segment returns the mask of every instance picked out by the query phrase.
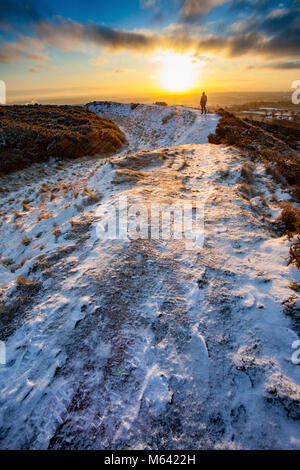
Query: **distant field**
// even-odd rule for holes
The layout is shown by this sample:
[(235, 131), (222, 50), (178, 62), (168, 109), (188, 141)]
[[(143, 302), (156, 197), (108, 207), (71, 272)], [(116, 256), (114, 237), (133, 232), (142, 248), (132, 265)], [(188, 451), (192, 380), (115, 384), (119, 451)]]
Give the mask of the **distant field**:
[[(19, 93), (12, 90), (7, 92), (7, 104), (24, 104), (37, 102), (41, 104), (85, 104), (92, 101), (114, 101), (126, 103), (131, 102), (136, 102), (148, 104), (157, 101), (164, 101), (171, 105), (174, 104), (178, 105), (195, 106), (199, 105), (200, 96), (203, 90), (199, 87), (199, 93), (187, 94), (170, 94), (148, 95), (109, 95), (98, 92), (90, 92), (89, 94), (72, 96), (67, 93), (56, 95), (50, 90), (31, 90), (26, 92), (25, 96), (23, 92), (22, 98)], [(238, 105), (251, 102), (278, 102), (283, 101), (291, 104), (291, 92), (226, 92), (224, 93), (207, 91), (208, 99), (208, 106), (219, 107)]]
[(300, 107), (287, 102), (282, 101), (280, 102), (271, 102), (261, 103), (263, 102), (250, 103), (242, 105), (234, 105), (226, 108), (233, 112), (240, 118), (253, 120), (268, 124), (277, 125), (298, 130), (300, 130)]

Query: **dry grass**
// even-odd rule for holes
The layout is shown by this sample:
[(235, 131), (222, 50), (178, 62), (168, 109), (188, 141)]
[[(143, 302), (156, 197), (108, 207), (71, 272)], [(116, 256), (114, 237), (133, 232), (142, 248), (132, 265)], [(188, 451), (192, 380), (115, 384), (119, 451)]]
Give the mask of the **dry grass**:
[(22, 210), (24, 211), (28, 211), (32, 209), (33, 208), (29, 205), (30, 203), (31, 202), (27, 199), (24, 199), (22, 203)]
[(13, 214), (13, 220), (17, 220), (16, 219), (21, 217), (22, 216), (22, 212), (21, 212), (18, 210), (14, 210), (13, 212), (14, 216)]
[(27, 259), (25, 258), (24, 257), (16, 267), (16, 269), (19, 269), (26, 263)]
[(29, 211), (30, 210), (30, 206), (26, 204), (25, 204), (23, 201), (22, 206), (23, 211)]
[(45, 182), (44, 184), (42, 184), (40, 188), (40, 192), (48, 192), (50, 188), (49, 189), (49, 184), (48, 186)]
[(16, 283), (16, 291), (13, 296), (4, 303), (0, 301), (0, 314), (1, 318), (0, 329), (1, 339), (4, 339), (8, 337), (18, 328), (20, 328), (26, 319), (32, 315), (32, 310), (35, 303), (35, 300), (41, 288), (41, 284), (24, 276), (18, 276)]
[(22, 243), (23, 245), (27, 246), (31, 243), (31, 239), (25, 236), (25, 237), (22, 238)]
[(279, 183), (285, 186), (288, 184), (286, 180), (277, 167), (277, 166), (272, 163), (268, 163), (267, 165), (266, 163), (266, 173), (270, 175), (271, 175), (275, 182)]
[(248, 200), (256, 196), (258, 194), (254, 191), (253, 186), (254, 185), (247, 183), (249, 182), (243, 181), (245, 182), (240, 183), (238, 187), (239, 190), (243, 197)]
[(296, 241), (291, 244), (289, 252), (290, 255), (289, 264), (295, 264), (298, 269), (300, 269), (300, 237), (299, 235), (296, 239)]
[(253, 177), (254, 166), (252, 163), (248, 163), (247, 166), (245, 163), (242, 167), (241, 170), (241, 177), (249, 184), (253, 184), (254, 182), (254, 175)]
[[(3, 138), (8, 145), (0, 146), (0, 173), (6, 174), (29, 166), (33, 163), (41, 163), (52, 157), (62, 160), (70, 160), (90, 155), (110, 154), (116, 152), (126, 142), (126, 138), (117, 125), (111, 121), (101, 117), (83, 107), (70, 106), (40, 105), (36, 107), (14, 105), (16, 106), (0, 106)], [(65, 167), (60, 161), (55, 168), (60, 169)]]
[(18, 276), (17, 281), (18, 286), (23, 286), (31, 288), (36, 288), (38, 284), (37, 282), (29, 279), (24, 276)]
[(297, 292), (300, 291), (300, 284), (296, 283), (298, 282), (291, 281), (289, 285), (289, 287), (293, 290)]
[(8, 267), (12, 265), (13, 263), (14, 262), (10, 259), (9, 259), (3, 258), (5, 259), (0, 259), (0, 264), (6, 267)]
[(278, 220), (283, 226), (285, 234), (286, 233), (290, 236), (292, 236), (300, 233), (300, 209), (299, 209), (295, 207), (290, 203), (284, 203), (282, 206), (283, 208), (280, 216)]
[(41, 214), (39, 214), (37, 219), (38, 221), (45, 220), (49, 219), (53, 217), (53, 215), (45, 212), (41, 212)]
[(89, 229), (93, 221), (93, 219), (89, 217), (84, 217), (84, 219), (82, 220), (77, 220), (73, 219), (71, 220), (72, 232), (78, 234), (82, 233), (86, 233)]
[(102, 195), (101, 193), (96, 191), (90, 190), (88, 188), (84, 188), (83, 191), (83, 195), (85, 196), (83, 199), (83, 204), (84, 206), (88, 206), (96, 203), (100, 201), (102, 197)]
[(165, 116), (162, 120), (162, 124), (165, 124), (175, 116), (175, 113), (170, 113), (169, 115)]
[(88, 188), (84, 188), (83, 193), (91, 198), (95, 200), (99, 200), (99, 193), (94, 192), (96, 191), (90, 190)]
[(260, 161), (264, 163), (268, 173), (272, 175), (276, 181), (291, 192), (295, 201), (300, 203), (300, 163), (299, 154), (280, 139), (265, 131), (263, 129), (228, 112), (221, 109), (218, 112), (221, 118), (216, 129), (216, 134), (209, 134), (208, 139), (210, 143), (217, 144), (225, 144), (234, 145), (249, 155), (252, 161)]
[(60, 228), (54, 228), (52, 231), (52, 232), (54, 235), (56, 239), (60, 236), (61, 232)]

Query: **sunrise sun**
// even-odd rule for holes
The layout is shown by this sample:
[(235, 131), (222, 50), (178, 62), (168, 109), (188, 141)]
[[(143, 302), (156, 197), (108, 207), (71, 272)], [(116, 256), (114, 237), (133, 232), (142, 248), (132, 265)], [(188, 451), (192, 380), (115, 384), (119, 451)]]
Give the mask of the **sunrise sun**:
[(198, 73), (197, 68), (195, 63), (190, 56), (178, 54), (179, 53), (170, 53), (170, 52), (163, 55), (160, 60), (162, 65), (159, 75), (159, 80), (161, 87), (168, 91), (175, 92), (181, 92), (190, 90), (195, 84)]

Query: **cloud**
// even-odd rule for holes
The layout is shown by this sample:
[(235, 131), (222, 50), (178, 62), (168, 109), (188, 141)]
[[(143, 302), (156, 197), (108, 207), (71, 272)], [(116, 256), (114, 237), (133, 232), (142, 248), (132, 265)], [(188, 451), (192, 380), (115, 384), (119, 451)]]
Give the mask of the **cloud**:
[(148, 8), (155, 7), (157, 4), (159, 0), (140, 0), (141, 7), (144, 8)]
[(48, 0), (2, 0), (0, 3), (0, 23), (3, 29), (4, 24), (4, 30), (14, 31), (17, 35), (21, 33), (26, 34), (31, 29), (34, 24), (46, 17), (53, 15), (52, 7)]
[[(254, 13), (258, 15), (262, 15), (265, 16), (267, 12), (271, 9), (275, 8), (274, 4), (276, 3), (276, 0), (232, 0), (229, 6), (229, 10), (232, 12), (243, 13), (247, 14), (247, 16)], [(295, 3), (294, 0), (287, 0), (285, 1), (290, 1), (291, 4)], [(277, 4), (280, 4), (280, 1), (277, 0)]]
[(107, 47), (111, 51), (127, 50), (143, 51), (152, 49), (155, 39), (155, 35), (131, 31), (112, 29), (100, 24), (83, 24), (67, 19), (67, 20), (59, 17), (53, 22), (46, 20), (36, 24), (35, 28), (36, 34), (48, 43), (46, 44), (65, 50), (76, 50), (86, 42)]
[(29, 72), (33, 73), (37, 73), (38, 72), (37, 68), (33, 67), (31, 67), (27, 70), (29, 70)]
[(273, 62), (269, 62), (261, 64), (251, 65), (247, 65), (243, 66), (243, 70), (248, 71), (248, 70), (265, 69), (287, 70), (289, 70), (300, 69), (300, 60), (296, 60), (294, 61), (287, 61)]
[(25, 59), (31, 60), (37, 64), (37, 65), (42, 66), (50, 60), (49, 56), (43, 52), (44, 44), (41, 40), (38, 39), (20, 36), (18, 42), (4, 42), (0, 51), (0, 63), (5, 63)]
[[(91, 45), (101, 48), (106, 52), (114, 52), (126, 51), (142, 54), (146, 54), (161, 50), (169, 50), (179, 53), (192, 52), (196, 54), (221, 54), (227, 57), (235, 58), (251, 54), (273, 60), (283, 58), (285, 62), (300, 56), (300, 28), (299, 9), (283, 9), (279, 10), (273, 8), (265, 18), (254, 18), (250, 16), (246, 21), (235, 22), (227, 34), (207, 34), (205, 28), (185, 23), (174, 23), (160, 33), (152, 31), (133, 31), (110, 28), (102, 24), (88, 23), (79, 23), (70, 19), (64, 19), (58, 16), (52, 20), (39, 20), (34, 27), (36, 38), (18, 36), (17, 41), (3, 43), (0, 49), (0, 63), (26, 59), (34, 61), (36, 65), (40, 65), (50, 60), (45, 50), (49, 46), (62, 51), (85, 50)], [(184, 1), (183, 9), (189, 5), (186, 14), (196, 13), (191, 8), (197, 6), (196, 12), (201, 13), (224, 0), (205, 0), (201, 2), (190, 2)], [(104, 64), (102, 56), (88, 60), (90, 64), (95, 66)], [(256, 3), (261, 0), (254, 0)]]
[(230, 1), (231, 0), (185, 0), (183, 6), (181, 10), (180, 15), (183, 20), (192, 22), (198, 20), (202, 16), (210, 11), (215, 7), (221, 5)]
[(286, 31), (291, 28), (292, 30), (298, 27), (299, 29), (299, 19), (300, 10), (299, 8), (289, 9), (274, 9), (269, 12), (269, 14), (262, 18), (258, 18), (254, 16), (249, 20), (243, 23), (244, 25), (244, 32), (249, 32), (254, 30), (258, 31), (258, 30), (266, 34), (272, 35), (273, 34), (277, 34), (282, 31)]
[(185, 27), (179, 24), (175, 25), (170, 31), (161, 34), (150, 31), (133, 31), (119, 30), (96, 24), (82, 24), (68, 19), (56, 18), (55, 22), (45, 21), (39, 22), (35, 28), (37, 36), (48, 45), (65, 51), (82, 49), (88, 44), (105, 48), (105, 52), (113, 52), (128, 51), (138, 53), (150, 53), (159, 49), (171, 49), (181, 53), (194, 48), (197, 43), (198, 37), (188, 33)]
[(115, 69), (113, 72), (116, 74), (126, 73), (130, 71), (127, 69)]
[(101, 56), (100, 56), (96, 58), (93, 58), (89, 59), (88, 63), (91, 65), (96, 66), (102, 65), (108, 62), (109, 61), (105, 58)]
[(27, 1), (21, 0), (12, 0), (8, 2), (0, 2), (0, 20), (4, 19), (8, 20), (15, 19), (30, 21), (36, 21), (40, 19), (41, 15), (39, 12), (36, 4), (37, 2), (26, 0)]
[(298, 60), (294, 61), (280, 62), (265, 64), (264, 67), (269, 68), (276, 69), (289, 70), (296, 69), (300, 69), (300, 60)]

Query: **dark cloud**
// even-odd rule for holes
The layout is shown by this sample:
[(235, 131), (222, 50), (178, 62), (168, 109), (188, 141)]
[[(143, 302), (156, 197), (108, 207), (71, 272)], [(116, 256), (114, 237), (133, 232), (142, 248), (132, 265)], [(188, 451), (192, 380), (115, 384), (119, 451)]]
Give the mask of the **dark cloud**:
[(112, 29), (102, 25), (82, 24), (69, 20), (58, 19), (55, 23), (44, 21), (37, 24), (36, 29), (38, 36), (49, 45), (61, 48), (69, 49), (76, 48), (83, 43), (88, 42), (105, 47), (112, 51), (129, 50), (136, 52), (148, 52), (160, 48), (171, 48), (183, 52), (192, 48), (196, 48), (198, 52), (224, 52), (231, 57), (237, 57), (250, 53), (268, 56), (272, 55), (279, 57), (300, 56), (300, 25), (297, 18), (293, 24), (289, 24), (289, 30), (280, 29), (278, 33), (268, 37), (260, 31), (254, 31), (226, 36), (208, 35), (200, 38), (188, 33), (188, 29), (179, 25), (169, 33), (162, 34), (127, 31)]
[(144, 51), (151, 50), (156, 42), (158, 42), (159, 37), (153, 34), (149, 35), (132, 31), (125, 31), (109, 28), (103, 25), (87, 24), (81, 24), (75, 21), (58, 18), (55, 22), (43, 21), (36, 24), (35, 29), (37, 35), (49, 45), (67, 50), (75, 48), (81, 43), (87, 42), (106, 47), (114, 51), (125, 49), (139, 51)]
[[(125, 50), (140, 53), (147, 53), (160, 49), (170, 49), (182, 53), (193, 50), (197, 54), (209, 53), (220, 54), (234, 58), (244, 56), (248, 54), (265, 57), (270, 60), (283, 59), (285, 63), (296, 63), (292, 58), (298, 59), (300, 55), (300, 28), (299, 9), (275, 8), (263, 18), (250, 16), (245, 22), (241, 21), (234, 24), (229, 34), (205, 34), (204, 29), (183, 22), (172, 25), (162, 33), (129, 31), (110, 28), (102, 24), (86, 23), (80, 23), (67, 19), (57, 17), (52, 20), (39, 20), (35, 22), (34, 27), (36, 38), (21, 38), (13, 43), (4, 43), (0, 50), (0, 62), (6, 62), (16, 60), (29, 59), (41, 64), (49, 59), (43, 51), (48, 45), (63, 51), (74, 50), (82, 50), (88, 44), (92, 44), (114, 52)], [(194, 11), (192, 7), (199, 7), (198, 12), (205, 12), (214, 5), (219, 4), (224, 0), (207, 0), (200, 2), (189, 2), (185, 1), (183, 7), (190, 6), (185, 10), (187, 15)], [(240, 1), (249, 5), (253, 8), (259, 4), (270, 5), (267, 0)]]
[(229, 55), (232, 57), (240, 56), (251, 53), (254, 55), (262, 55), (268, 57), (300, 57), (300, 45), (299, 36), (300, 30), (290, 35), (285, 32), (283, 32), (268, 39), (266, 36), (259, 32), (255, 32), (242, 35), (235, 36), (227, 39), (227, 44), (229, 47)]
[(282, 0), (284, 1), (278, 0), (231, 0), (231, 2), (229, 5), (229, 11), (242, 14), (253, 14), (261, 16), (265, 16), (269, 11), (279, 7), (281, 4), (285, 8), (292, 8), (296, 6), (298, 0)]
[(262, 33), (256, 32), (251, 32), (253, 33), (244, 34), (233, 36), (227, 39), (227, 43), (229, 50), (229, 55), (232, 57), (236, 57), (244, 55), (250, 52), (258, 53), (258, 54), (262, 52), (262, 48), (265, 42), (265, 38)]
[(283, 70), (291, 70), (300, 69), (300, 60), (295, 60), (297, 61), (291, 61), (273, 62), (269, 62), (261, 64), (251, 65), (244, 66), (244, 70), (268, 69)]
[(215, 7), (231, 1), (232, 0), (184, 0), (184, 2), (180, 14), (181, 19), (186, 22), (196, 22), (204, 15), (211, 11)]
[(267, 64), (264, 66), (266, 67), (274, 69), (290, 70), (295, 69), (300, 69), (300, 60), (296, 60), (298, 61), (279, 62), (275, 63)]
[(300, 12), (300, 9), (277, 9), (272, 11), (264, 21), (257, 25), (261, 30), (267, 34), (273, 34), (290, 28), (294, 29), (297, 24)]
[(155, 36), (150, 37), (144, 34), (135, 32), (120, 31), (113, 29), (108, 28), (104, 26), (86, 26), (83, 31), (84, 37), (87, 41), (90, 41), (94, 43), (104, 45), (116, 50), (120, 48), (125, 49), (131, 49), (144, 51), (150, 49), (155, 41)]
[(49, 8), (45, 6), (42, 0), (9, 0), (0, 2), (0, 21), (4, 20), (8, 22), (16, 22), (19, 26), (25, 23), (33, 23), (42, 19), (46, 15), (52, 14)]
[(260, 17), (255, 16), (251, 16), (246, 22), (241, 23), (241, 27), (245, 33), (255, 31), (259, 31), (267, 35), (277, 34), (283, 31), (289, 30), (292, 32), (295, 30), (299, 29), (299, 22), (300, 8), (289, 9), (281, 8), (276, 8), (269, 12), (268, 15)]
[[(234, 0), (236, 1), (232, 1), (229, 7), (230, 11), (247, 11), (260, 8), (261, 9), (265, 7), (266, 3), (270, 3), (270, 0)], [(274, 0), (273, 3), (274, 5)]]

